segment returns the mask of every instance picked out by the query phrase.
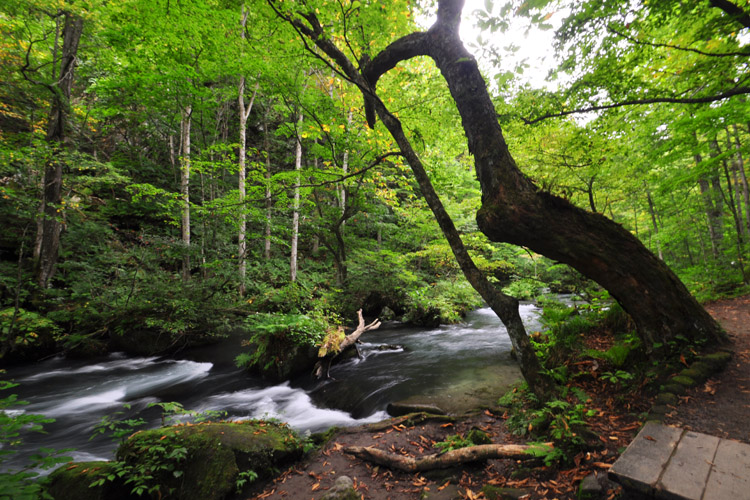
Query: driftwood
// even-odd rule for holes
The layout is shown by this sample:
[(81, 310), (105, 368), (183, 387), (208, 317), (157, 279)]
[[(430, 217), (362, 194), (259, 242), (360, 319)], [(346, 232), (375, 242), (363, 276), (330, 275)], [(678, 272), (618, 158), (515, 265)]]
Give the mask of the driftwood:
[[(457, 449), (442, 453), (429, 455), (419, 458), (410, 457), (387, 452), (373, 447), (352, 446), (344, 448), (343, 451), (358, 458), (391, 468), (407, 472), (417, 472), (450, 467), (463, 463), (494, 459), (531, 459), (535, 457), (531, 450), (540, 446), (506, 444), (486, 444)], [(552, 447), (551, 443), (546, 443), (544, 447)]]
[(339, 346), (337, 353), (327, 355), (316, 363), (313, 372), (314, 377), (320, 379), (325, 375), (325, 378), (330, 378), (329, 372), (332, 360), (347, 348), (354, 345), (356, 348), (356, 343), (362, 334), (368, 331), (377, 329), (381, 324), (380, 320), (376, 319), (371, 323), (366, 326), (361, 309), (357, 311), (358, 317), (358, 325), (354, 332), (346, 336)]

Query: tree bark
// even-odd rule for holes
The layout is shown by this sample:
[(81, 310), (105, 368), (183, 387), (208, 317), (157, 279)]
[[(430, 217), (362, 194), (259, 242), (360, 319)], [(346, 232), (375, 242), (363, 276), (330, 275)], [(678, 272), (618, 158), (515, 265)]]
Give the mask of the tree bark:
[(750, 235), (750, 185), (749, 187), (745, 169), (743, 156), (741, 152), (741, 147), (739, 129), (737, 125), (734, 125), (734, 138), (737, 160), (737, 166), (742, 186), (742, 194), (745, 210), (745, 224), (746, 232)]
[(192, 108), (188, 105), (182, 110), (181, 129), (181, 138), (182, 150), (180, 174), (180, 190), (182, 202), (181, 223), (181, 238), (183, 246), (182, 273), (182, 278), (184, 282), (190, 281), (190, 256), (191, 232), (189, 191), (190, 177), (191, 145), (191, 128)]
[(663, 254), (661, 246), (659, 232), (659, 228), (656, 216), (656, 212), (654, 204), (647, 184), (644, 180), (644, 186), (646, 190), (647, 201), (649, 207), (649, 211), (652, 223), (658, 254), (659, 259), (663, 261)]
[[(529, 445), (503, 444), (486, 444), (451, 450), (441, 454), (433, 454), (418, 458), (410, 457), (384, 451), (377, 448), (356, 446), (345, 447), (343, 451), (358, 458), (394, 469), (409, 472), (419, 472), (452, 467), (460, 464), (495, 459), (511, 459), (520, 460), (536, 458), (532, 452), (534, 448)], [(545, 443), (545, 447), (551, 448), (551, 443)]]
[(37, 285), (43, 289), (47, 287), (56, 270), (62, 226), (61, 215), (63, 161), (60, 157), (66, 137), (66, 126), (70, 110), (70, 99), (77, 59), (78, 46), (83, 29), (83, 21), (81, 17), (70, 13), (64, 13), (65, 19), (63, 30), (63, 45), (61, 53), (59, 79), (49, 87), (53, 94), (49, 117), (46, 139), (53, 146), (52, 160), (44, 167), (42, 201), (39, 213), (42, 222), (37, 224), (38, 231), (35, 244), (35, 273)]
[(268, 129), (269, 127), (268, 116), (270, 109), (270, 103), (264, 114), (263, 130), (264, 134), (265, 166), (266, 166), (265, 175), (265, 201), (266, 217), (264, 235), (264, 249), (263, 253), (265, 261), (270, 261), (271, 256), (272, 212), (273, 203), (271, 189), (271, 161), (270, 142)]
[(299, 222), (300, 210), (300, 187), (301, 179), (300, 175), (302, 160), (302, 147), (299, 127), (303, 124), (303, 114), (300, 112), (297, 120), (298, 124), (295, 136), (295, 170), (297, 174), (294, 188), (293, 201), (292, 237), (291, 244), (290, 267), (290, 280), (295, 283), (297, 277), (298, 265), (297, 261), (298, 257)]
[[(245, 206), (246, 188), (246, 133), (247, 121), (255, 100), (258, 89), (258, 85), (256, 85), (249, 103), (245, 105), (245, 76), (241, 75), (238, 92), (239, 116), (239, 165), (238, 182), (240, 213), (240, 217), (238, 235), (238, 270), (240, 283), (239, 288), (239, 295), (243, 298), (245, 294), (246, 264), (246, 250), (247, 211)], [(242, 39), (245, 38), (245, 28), (248, 13), (243, 4), (242, 11), (242, 18), (241, 22), (242, 30)]]
[(400, 62), (421, 55), (428, 55), (434, 60), (446, 81), (460, 114), (470, 153), (474, 154), (476, 171), (482, 190), (482, 206), (477, 215), (478, 226), (490, 239), (525, 246), (536, 252), (572, 266), (607, 289), (632, 317), (647, 351), (653, 354), (660, 344), (667, 355), (668, 341), (680, 334), (691, 340), (707, 340), (711, 343), (725, 342), (726, 338), (720, 327), (696, 301), (673, 272), (628, 231), (600, 214), (587, 212), (562, 199), (539, 190), (535, 184), (518, 169), (510, 153), (497, 120), (496, 112), (475, 59), (465, 49), (458, 35), (463, 0), (439, 0), (437, 22), (426, 32), (412, 33), (394, 42), (369, 62), (364, 61), (362, 74), (327, 37), (314, 14), (302, 13), (304, 20), (291, 19), (297, 29), (328, 55), (363, 92), (368, 120), (372, 126), (376, 112), (398, 122), (385, 110), (375, 91), (378, 79)]

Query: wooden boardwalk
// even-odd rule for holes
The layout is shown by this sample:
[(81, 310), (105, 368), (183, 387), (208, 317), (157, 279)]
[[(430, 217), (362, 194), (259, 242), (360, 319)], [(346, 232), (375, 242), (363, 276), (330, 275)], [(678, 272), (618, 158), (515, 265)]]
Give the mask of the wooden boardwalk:
[(609, 478), (618, 482), (627, 490), (637, 492), (652, 498), (675, 500), (750, 500), (750, 445), (744, 443), (649, 422), (644, 427), (609, 471)]

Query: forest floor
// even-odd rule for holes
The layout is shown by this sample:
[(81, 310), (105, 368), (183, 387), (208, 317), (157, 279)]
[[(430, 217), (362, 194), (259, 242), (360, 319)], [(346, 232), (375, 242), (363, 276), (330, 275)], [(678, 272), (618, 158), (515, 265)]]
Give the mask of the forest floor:
[(735, 355), (725, 370), (712, 378), (703, 385), (689, 391), (672, 411), (666, 415), (665, 423), (716, 436), (750, 443), (750, 366), (750, 295), (713, 303), (706, 306), (707, 311), (720, 323), (729, 335)]
[[(528, 462), (505, 459), (462, 465), (455, 468), (421, 473), (399, 472), (358, 459), (341, 451), (348, 446), (372, 446), (395, 453), (417, 457), (438, 452), (433, 444), (455, 434), (466, 435), (473, 427), (485, 431), (495, 443), (523, 443), (528, 440), (511, 434), (505, 424), (507, 416), (503, 408), (497, 407), (478, 410), (449, 423), (445, 421), (426, 421), (414, 424), (398, 419), (342, 431), (306, 462), (287, 471), (253, 498), (264, 499), (320, 499), (332, 488), (337, 477), (348, 476), (363, 499), (382, 500), (418, 499), (439, 500), (492, 498), (481, 491), (488, 486), (502, 489), (511, 496), (493, 498), (554, 499), (574, 499), (581, 480), (593, 474), (603, 478), (607, 470), (637, 433), (651, 405), (652, 397), (644, 387), (634, 387), (624, 394), (597, 375), (595, 365), (577, 363), (570, 367), (578, 370), (575, 384), (591, 397), (586, 407), (596, 410), (596, 414), (587, 420), (588, 426), (595, 434), (586, 450), (572, 457), (572, 465), (568, 467), (545, 467), (538, 458)], [(726, 370), (683, 396), (667, 415), (665, 423), (715, 435), (750, 442), (750, 331), (750, 295), (711, 304), (705, 307), (722, 325), (730, 336), (735, 354)], [(621, 489), (613, 483), (603, 480), (600, 499), (624, 498)], [(587, 346), (604, 350), (612, 339), (603, 334), (586, 337)]]

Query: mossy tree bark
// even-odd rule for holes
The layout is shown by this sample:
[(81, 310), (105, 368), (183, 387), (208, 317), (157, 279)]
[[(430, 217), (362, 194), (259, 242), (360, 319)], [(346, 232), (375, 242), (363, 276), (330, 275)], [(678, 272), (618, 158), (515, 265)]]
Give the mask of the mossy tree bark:
[[(61, 156), (67, 137), (67, 124), (70, 113), (70, 99), (74, 78), (74, 72), (77, 62), (78, 45), (83, 31), (83, 18), (68, 12), (61, 12), (64, 18), (63, 43), (60, 61), (59, 76), (56, 82), (49, 84), (37, 82), (28, 76), (28, 61), (22, 72), (27, 79), (33, 83), (45, 86), (53, 95), (46, 136), (46, 140), (53, 146), (53, 156), (45, 167), (43, 179), (42, 201), (39, 213), (42, 221), (37, 225), (38, 231), (35, 249), (35, 276), (37, 285), (43, 289), (47, 287), (55, 272), (58, 258), (60, 239), (63, 226), (61, 218), (61, 212), (63, 173), (63, 160)], [(58, 63), (54, 59), (53, 66)]]

